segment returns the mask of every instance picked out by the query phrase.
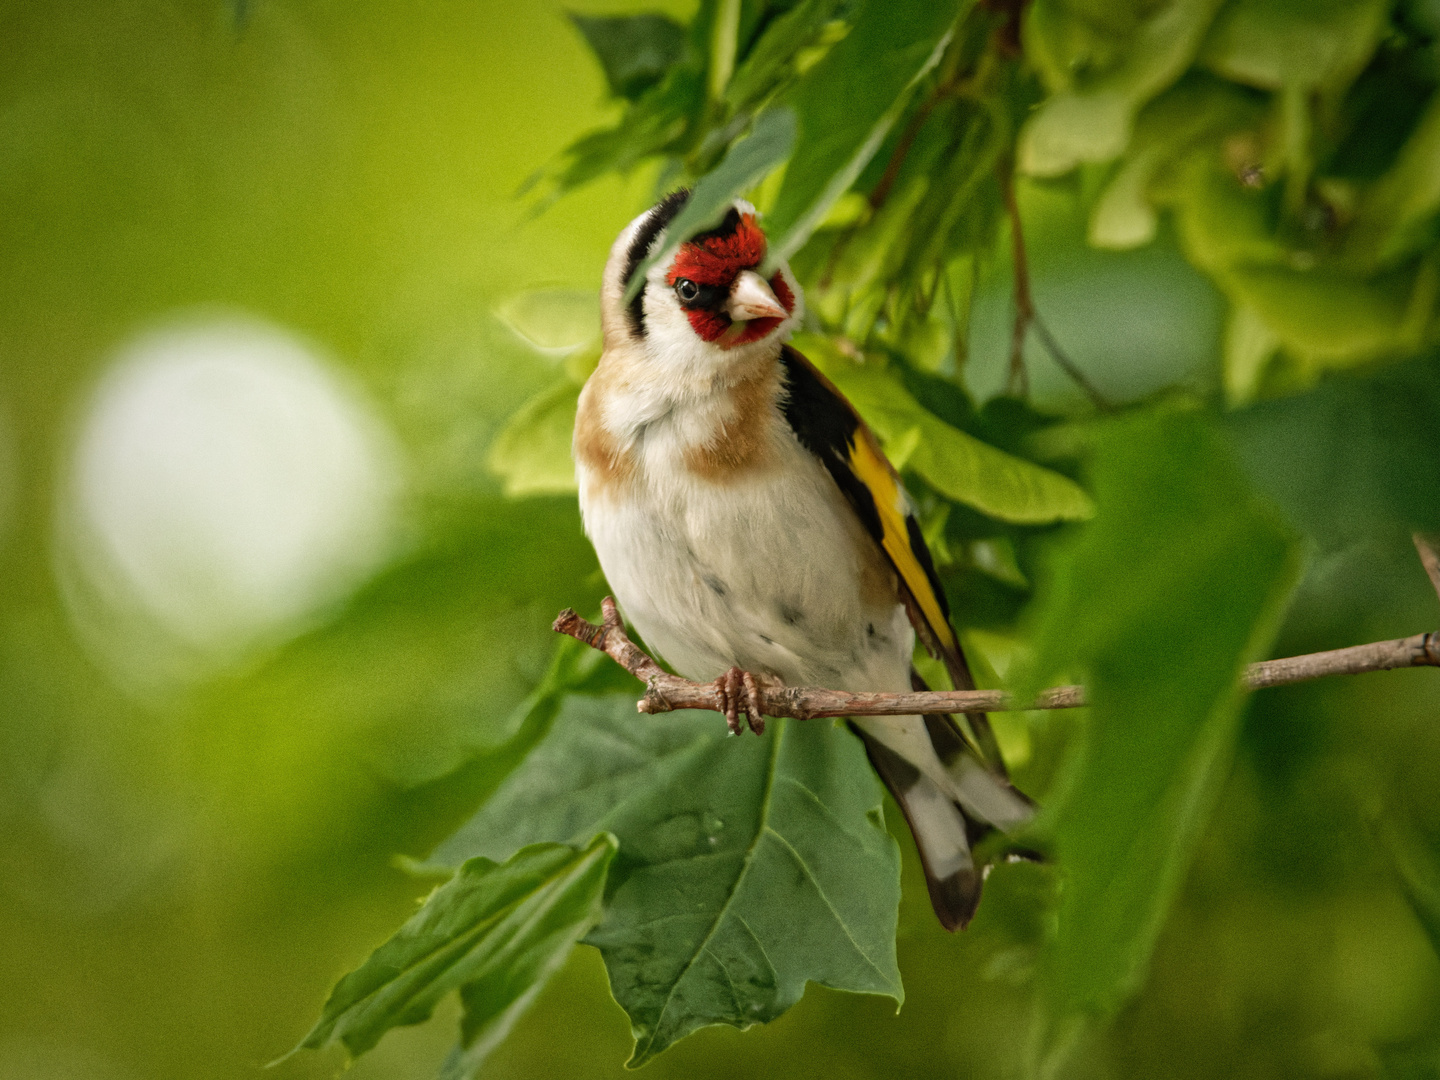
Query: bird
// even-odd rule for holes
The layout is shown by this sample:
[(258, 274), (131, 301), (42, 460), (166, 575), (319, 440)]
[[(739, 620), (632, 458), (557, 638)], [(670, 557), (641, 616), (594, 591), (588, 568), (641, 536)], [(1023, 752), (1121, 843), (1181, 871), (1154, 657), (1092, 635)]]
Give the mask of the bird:
[[(673, 245), (667, 231), (691, 196), (681, 188), (634, 219), (616, 238), (603, 272), (601, 291), (602, 356), (580, 392), (572, 445), (584, 528), (625, 620), (663, 660), (684, 677), (717, 685), (732, 734), (741, 733), (740, 712), (757, 735), (764, 731), (762, 686), (809, 685), (854, 691), (906, 691), (926, 688), (912, 664), (916, 637), (944, 663), (957, 690), (975, 688), (910, 497), (870, 429), (838, 389), (788, 341), (803, 319), (803, 292), (784, 260), (767, 267), (768, 242), (754, 205), (734, 199), (716, 226)], [(1011, 784), (985, 714), (974, 712), (962, 720), (944, 715), (850, 719), (875, 770), (903, 812), (916, 843), (936, 917), (949, 931), (965, 927), (976, 913), (987, 865), (977, 865), (975, 843), (995, 830), (1014, 835), (1033, 819), (1036, 806)]]

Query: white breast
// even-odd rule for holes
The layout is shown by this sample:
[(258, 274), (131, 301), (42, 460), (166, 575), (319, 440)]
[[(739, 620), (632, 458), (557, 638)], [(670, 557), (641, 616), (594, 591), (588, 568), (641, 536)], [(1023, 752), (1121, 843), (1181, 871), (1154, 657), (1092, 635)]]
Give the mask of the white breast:
[(869, 536), (825, 469), (776, 418), (773, 461), (735, 481), (715, 484), (683, 468), (684, 450), (711, 428), (709, 410), (701, 403), (677, 408), (641, 426), (633, 444), (639, 468), (625, 493), (594, 494), (581, 467), (581, 502), (586, 529), (621, 608), (649, 646), (687, 677), (709, 681), (732, 666), (775, 674), (791, 685), (821, 685), (844, 689), (906, 689), (914, 635), (901, 605), (875, 586), (875, 549)]

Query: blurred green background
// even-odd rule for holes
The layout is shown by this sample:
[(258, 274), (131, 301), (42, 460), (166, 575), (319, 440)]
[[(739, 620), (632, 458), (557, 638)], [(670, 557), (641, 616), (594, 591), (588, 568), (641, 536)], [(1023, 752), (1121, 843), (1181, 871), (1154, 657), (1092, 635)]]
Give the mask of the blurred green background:
[[(654, 171), (597, 181), (532, 218), (513, 193), (577, 134), (612, 118), (600, 72), (556, 3), (414, 3), (119, 1), (0, 5), (0, 899), (0, 1080), (252, 1077), (306, 1033), (330, 985), (405, 919), (428, 886), (396, 868), (395, 854), (423, 856), (501, 775), (523, 702), (551, 656), (550, 620), (562, 605), (592, 611), (604, 590), (570, 496), (507, 501), (484, 463), (494, 433), (595, 335), (591, 301), (610, 240), (653, 196)], [(1440, 1068), (1440, 964), (1364, 825), (1365, 798), (1399, 799), (1422, 834), (1440, 834), (1434, 673), (1414, 671), (1263, 693), (1251, 704), (1239, 760), (1162, 941), (1146, 989), (1083, 1063), (1119, 1076), (1425, 1076)], [(906, 1007), (812, 988), (801, 1005), (764, 1030), (707, 1029), (647, 1067), (659, 1076), (998, 1077), (1018, 1074), (1032, 1005), (1025, 984), (1028, 867), (998, 869), (974, 927), (951, 937), (934, 923), (907, 837), (900, 945)], [(1090, 251), (1071, 187), (1025, 187), (1037, 297), (1051, 326), (1104, 389), (1125, 400), (1177, 383), (1207, 394), (1219, 385), (1221, 300), (1166, 236), (1136, 253)], [(1276, 655), (1413, 633), (1436, 624), (1437, 604), (1397, 524), (1357, 520), (1318, 541)], [(493, 1077), (620, 1076), (630, 1037), (594, 950), (582, 947), (486, 1067)], [(391, 1035), (353, 1067), (357, 1080), (432, 1076), (454, 1037), (451, 1016)], [(999, 391), (1007, 342), (1003, 262), (977, 297), (969, 387), (982, 398)], [(294, 1056), (267, 1074), (282, 1080), (335, 1075), (340, 1052)], [(575, 316), (536, 341), (523, 306), (538, 291)], [(1063, 408), (1074, 391), (1037, 361), (1036, 399)], [(631, 9), (585, 0), (587, 13)]]

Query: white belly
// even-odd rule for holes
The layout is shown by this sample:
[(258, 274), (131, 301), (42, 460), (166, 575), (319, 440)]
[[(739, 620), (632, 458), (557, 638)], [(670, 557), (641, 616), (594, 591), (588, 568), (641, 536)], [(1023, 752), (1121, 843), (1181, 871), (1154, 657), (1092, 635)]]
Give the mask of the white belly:
[[(624, 496), (587, 498), (582, 476), (582, 504), (586, 528), (617, 601), (646, 644), (687, 678), (711, 680), (732, 666), (777, 675), (789, 685), (821, 685), (839, 689), (908, 690), (913, 633), (902, 606), (875, 586), (873, 542), (822, 465), (797, 443), (790, 442), (776, 466), (752, 472), (739, 483), (716, 485), (670, 467), (642, 468), (635, 484)], [(664, 449), (651, 445), (646, 455), (649, 466)]]

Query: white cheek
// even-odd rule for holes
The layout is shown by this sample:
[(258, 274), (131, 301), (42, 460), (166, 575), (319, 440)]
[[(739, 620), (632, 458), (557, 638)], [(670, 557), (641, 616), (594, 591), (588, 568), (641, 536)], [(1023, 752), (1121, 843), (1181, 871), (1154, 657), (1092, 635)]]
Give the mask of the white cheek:
[(646, 352), (659, 368), (694, 376), (718, 372), (730, 362), (730, 355), (713, 343), (706, 341), (697, 334), (671, 288), (660, 278), (652, 276), (647, 285), (644, 301)]
[(725, 347), (723, 342), (707, 342), (696, 332), (673, 290), (665, 280), (663, 269), (653, 269), (648, 279), (644, 297), (646, 351), (658, 367), (672, 371), (695, 375), (719, 373), (727, 367), (745, 362), (757, 354), (773, 351), (801, 325), (804, 312), (803, 294), (788, 266), (782, 265), (779, 273), (793, 297), (793, 309), (788, 317), (763, 338), (740, 346)]

